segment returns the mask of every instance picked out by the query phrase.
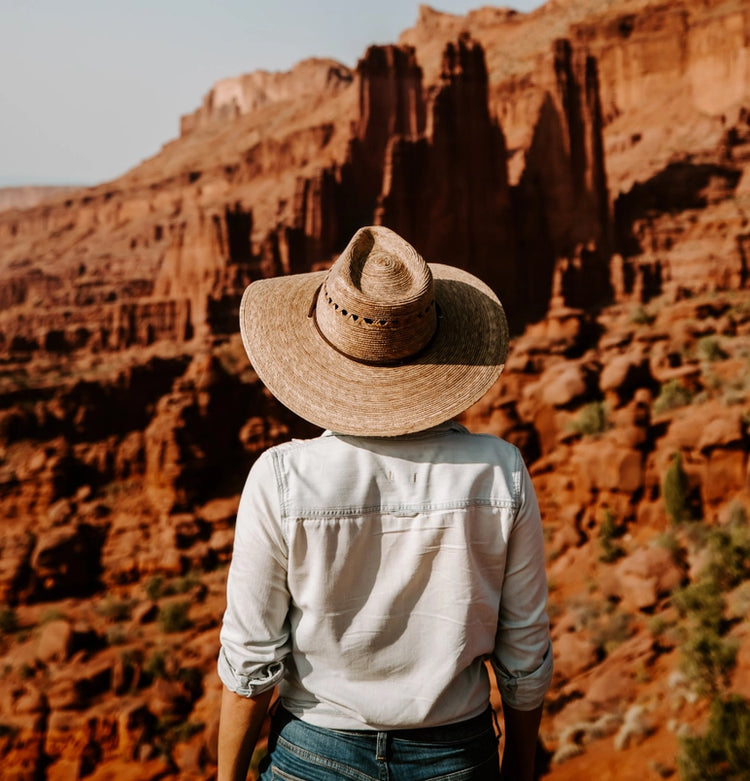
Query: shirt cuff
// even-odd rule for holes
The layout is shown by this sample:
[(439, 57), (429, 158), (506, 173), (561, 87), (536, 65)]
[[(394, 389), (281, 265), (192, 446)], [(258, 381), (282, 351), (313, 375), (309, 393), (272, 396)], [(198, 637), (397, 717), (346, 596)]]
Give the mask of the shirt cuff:
[(495, 672), (498, 686), (503, 702), (517, 710), (530, 711), (542, 705), (545, 696), (551, 684), (553, 668), (553, 658), (552, 649), (550, 644), (540, 665), (536, 670), (516, 676), (511, 675), (505, 667), (493, 657), (490, 661)]
[(285, 671), (284, 663), (280, 661), (261, 666), (250, 675), (240, 673), (232, 666), (227, 657), (223, 646), (219, 654), (217, 665), (217, 671), (220, 679), (227, 689), (239, 695), (247, 698), (254, 697), (275, 686), (283, 676)]

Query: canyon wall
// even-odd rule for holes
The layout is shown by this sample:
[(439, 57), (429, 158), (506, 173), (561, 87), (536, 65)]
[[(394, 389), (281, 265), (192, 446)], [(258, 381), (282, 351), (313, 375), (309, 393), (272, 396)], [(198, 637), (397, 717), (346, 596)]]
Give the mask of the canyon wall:
[[(476, 269), (506, 300), (515, 329), (544, 315), (550, 306), (590, 307), (615, 295), (643, 299), (662, 292), (744, 285), (744, 246), (741, 210), (731, 206), (748, 185), (743, 181), (746, 127), (748, 11), (735, 1), (649, 5), (647, 14), (629, 9), (573, 23), (566, 37), (538, 44), (521, 60), (508, 60), (535, 23), (553, 26), (555, 6), (531, 15), (477, 12), (463, 19), (424, 10), (408, 44), (371, 48), (353, 73), (327, 60), (305, 61), (288, 74), (253, 74), (217, 84), (198, 111), (184, 122), (182, 137), (166, 145), (162, 153), (113, 183), (66, 194), (30, 210), (6, 210), (0, 217), (2, 261), (0, 341), (3, 350), (73, 350), (89, 344), (111, 348), (231, 332), (240, 291), (253, 277), (325, 267), (362, 223), (382, 222), (402, 232), (426, 257)], [(728, 227), (725, 252), (715, 253), (708, 278), (700, 256), (691, 258), (681, 239), (713, 235), (713, 219), (702, 212), (700, 229), (687, 230), (680, 216), (707, 204), (722, 213), (719, 222)], [(44, 303), (44, 312), (27, 305), (31, 302)]]
[[(0, 758), (9, 778), (205, 778), (214, 772), (219, 691), (215, 670), (219, 624), (238, 497), (249, 465), (267, 446), (317, 432), (275, 402), (249, 366), (237, 330), (237, 306), (246, 284), (260, 277), (327, 268), (360, 225), (379, 222), (402, 232), (429, 260), (456, 264), (478, 273), (497, 290), (509, 313), (515, 339), (501, 381), (463, 419), (475, 430), (503, 436), (520, 448), (531, 470), (543, 512), (549, 561), (556, 678), (542, 727), (543, 772), (558, 781), (586, 777), (630, 779), (674, 775), (678, 735), (701, 724), (706, 711), (679, 668), (681, 632), (690, 628), (675, 608), (673, 593), (698, 579), (719, 535), (729, 529), (740, 552), (749, 507), (750, 305), (747, 281), (750, 252), (750, 99), (747, 86), (748, 13), (739, 0), (616, 1), (556, 0), (529, 15), (486, 7), (459, 18), (422, 7), (417, 25), (394, 45), (370, 47), (352, 71), (330, 61), (307, 61), (288, 74), (252, 74), (219, 82), (160, 153), (115, 181), (56, 195), (28, 209), (12, 208), (0, 212), (0, 549)], [(731, 690), (750, 697), (750, 643), (746, 591), (728, 590), (726, 629), (739, 650)], [(665, 481), (680, 461), (684, 520), (668, 517)]]
[[(256, 276), (308, 270), (329, 263), (359, 225), (380, 222), (401, 231), (428, 258), (474, 269), (504, 296), (516, 328), (544, 313), (550, 297), (557, 260), (587, 257), (588, 287), (583, 297), (570, 280), (559, 292), (577, 305), (592, 304), (606, 296), (609, 228), (595, 62), (575, 54), (569, 42), (559, 42), (540, 67), (548, 90), (533, 125), (524, 175), (514, 187), (510, 186), (502, 128), (489, 111), (489, 83), (483, 47), (466, 36), (446, 45), (438, 84), (426, 85), (414, 50), (408, 47), (372, 47), (361, 60), (351, 84), (342, 78), (306, 103), (294, 84), (313, 90), (305, 69), (275, 97), (289, 111), (289, 96), (297, 95), (300, 113), (286, 134), (263, 137), (254, 126), (250, 148), (239, 128), (236, 143), (241, 151), (231, 165), (201, 170), (192, 166), (175, 178), (153, 178), (154, 160), (116, 181), (24, 212), (10, 211), (0, 216), (0, 243), (5, 271), (1, 287), (0, 344), (4, 350), (74, 350), (86, 344), (111, 349), (163, 339), (180, 341), (233, 331), (238, 300), (245, 285)], [(229, 118), (212, 110), (161, 153), (167, 168)], [(355, 108), (349, 120), (324, 113), (328, 99), (334, 112), (343, 104)], [(305, 110), (322, 112), (326, 120), (300, 127)], [(351, 127), (348, 140), (330, 152), (343, 127)], [(43, 311), (27, 307), (33, 299), (44, 304)], [(270, 97), (258, 116), (275, 108)], [(346, 96), (356, 90), (356, 105)], [(254, 122), (252, 104), (245, 108)]]

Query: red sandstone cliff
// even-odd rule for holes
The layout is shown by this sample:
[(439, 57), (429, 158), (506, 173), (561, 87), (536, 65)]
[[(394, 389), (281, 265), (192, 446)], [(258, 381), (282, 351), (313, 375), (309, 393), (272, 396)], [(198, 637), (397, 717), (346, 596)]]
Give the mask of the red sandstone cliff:
[[(466, 416), (469, 424), (517, 442), (531, 466), (547, 527), (557, 677), (542, 729), (549, 778), (639, 779), (674, 774), (679, 732), (703, 721), (706, 706), (679, 672), (687, 620), (678, 614), (673, 595), (682, 585), (698, 582), (710, 548), (728, 528), (741, 550), (748, 506), (749, 334), (747, 279), (750, 110), (747, 63), (748, 12), (738, 0), (618, 1), (603, 11), (598, 0), (554, 0), (530, 15), (486, 7), (459, 18), (427, 9), (397, 45), (369, 48), (353, 73), (329, 61), (307, 61), (288, 74), (253, 74), (219, 83), (159, 154), (113, 182), (60, 195), (36, 207), (0, 212), (0, 594), (0, 636), (5, 674), (0, 680), (0, 755), (10, 778), (208, 777), (214, 762), (218, 687), (213, 669), (237, 496), (250, 463), (266, 446), (314, 431), (277, 405), (258, 382), (237, 338), (236, 309), (243, 287), (254, 278), (326, 266), (361, 223), (379, 222), (399, 229), (428, 259), (464, 265), (494, 284), (507, 306), (516, 337), (502, 381)], [(750, 696), (750, 641), (743, 577), (726, 586), (726, 634), (739, 648), (730, 687)], [(685, 469), (685, 510), (701, 519), (699, 527), (672, 523), (665, 508), (664, 479), (677, 452)]]

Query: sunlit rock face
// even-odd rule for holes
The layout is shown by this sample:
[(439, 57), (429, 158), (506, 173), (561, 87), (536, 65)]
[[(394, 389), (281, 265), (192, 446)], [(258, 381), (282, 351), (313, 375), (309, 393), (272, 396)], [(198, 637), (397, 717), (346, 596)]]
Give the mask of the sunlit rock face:
[(0, 757), (8, 778), (207, 778), (215, 769), (219, 686), (214, 667), (236, 506), (248, 468), (264, 448), (317, 431), (278, 405), (258, 381), (238, 339), (237, 312), (241, 292), (255, 278), (327, 268), (360, 225), (385, 224), (401, 232), (429, 261), (455, 264), (475, 272), (496, 289), (508, 312), (514, 339), (498, 384), (461, 418), (472, 429), (502, 436), (521, 448), (537, 490), (545, 524), (556, 676), (541, 734), (549, 761), (545, 779), (630, 778), (676, 774), (677, 734), (702, 731), (706, 709), (681, 667), (690, 620), (675, 608), (674, 591), (721, 571), (726, 639), (737, 643), (736, 665), (728, 672), (731, 691), (750, 697), (747, 573), (729, 553), (743, 550), (748, 496), (750, 297), (746, 289), (750, 248), (750, 98), (748, 87), (748, 14), (739, 1), (647, 3), (642, 0), (555, 0), (531, 14), (486, 7), (459, 18), (422, 6), (417, 23), (392, 45), (369, 47), (353, 70), (328, 60), (303, 61), (287, 74), (254, 73), (220, 81), (158, 154), (112, 182), (73, 191), (44, 191), (44, 201), (25, 207), (17, 192), (0, 203), (0, 401)]

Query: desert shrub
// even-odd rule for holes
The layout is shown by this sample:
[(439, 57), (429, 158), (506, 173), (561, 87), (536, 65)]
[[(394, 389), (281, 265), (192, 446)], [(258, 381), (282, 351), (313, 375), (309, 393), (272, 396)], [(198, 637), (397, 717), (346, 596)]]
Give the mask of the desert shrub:
[(201, 583), (201, 573), (196, 570), (191, 570), (183, 576), (174, 579), (164, 588), (164, 594), (182, 594), (186, 593)]
[(721, 589), (728, 591), (735, 587), (750, 576), (750, 527), (746, 521), (730, 521), (725, 528), (713, 528), (708, 531), (707, 542), (711, 555), (704, 574), (719, 585)]
[(673, 531), (669, 530), (658, 535), (655, 540), (656, 545), (669, 551), (674, 561), (678, 562), (682, 555), (682, 547), (677, 537)]
[(97, 606), (97, 612), (103, 617), (110, 621), (117, 622), (122, 622), (129, 619), (133, 605), (133, 602), (129, 600), (119, 600), (108, 596), (101, 604)]
[(39, 624), (41, 625), (52, 622), (66, 619), (65, 613), (58, 609), (53, 607), (45, 610), (42, 614), (39, 620)]
[(184, 720), (179, 713), (166, 713), (158, 718), (154, 725), (154, 744), (159, 754), (167, 761), (171, 762), (171, 756), (176, 744), (189, 741), (195, 735), (205, 729), (204, 723)]
[(186, 593), (201, 583), (201, 573), (197, 570), (191, 570), (182, 576), (171, 579), (169, 582), (165, 582), (164, 578), (158, 575), (151, 578), (146, 585), (145, 589), (148, 596), (153, 602), (164, 596), (169, 596)]
[(745, 699), (737, 695), (733, 695), (727, 698), (717, 698), (712, 701), (708, 729), (704, 735), (684, 738), (680, 741), (680, 750), (677, 759), (680, 776), (684, 781), (740, 781), (747, 778), (750, 765), (750, 707)]
[(747, 512), (744, 506), (739, 501), (734, 501), (729, 508), (729, 514), (727, 520), (727, 524), (730, 528), (738, 526), (747, 526), (748, 522)]
[(655, 317), (649, 313), (643, 305), (639, 304), (631, 311), (630, 320), (633, 324), (649, 325), (654, 321)]
[(708, 695), (716, 695), (726, 687), (729, 681), (729, 677), (736, 663), (737, 649), (736, 643), (725, 640), (718, 625), (706, 623), (699, 623), (690, 627), (684, 640), (680, 647), (682, 668), (698, 693)]
[(615, 540), (619, 536), (620, 530), (615, 517), (611, 510), (607, 509), (599, 531), (599, 540), (601, 548), (601, 552), (599, 558), (603, 563), (611, 563), (624, 555), (624, 550)]
[(11, 634), (17, 630), (19, 626), (18, 616), (16, 610), (9, 606), (2, 606), (0, 609), (0, 633), (5, 634)]
[(667, 382), (661, 387), (659, 395), (653, 403), (653, 411), (656, 413), (663, 413), (690, 404), (693, 399), (693, 393), (676, 379), (672, 379)]
[(171, 602), (165, 605), (160, 609), (157, 620), (163, 632), (168, 633), (178, 632), (189, 628), (192, 624), (188, 614), (190, 607), (190, 602), (185, 601), (183, 602)]
[(601, 657), (607, 656), (626, 640), (632, 636), (634, 631), (630, 614), (616, 611), (603, 616), (592, 632), (592, 640), (596, 646)]
[(125, 629), (119, 625), (109, 627), (106, 631), (106, 642), (108, 646), (122, 645), (128, 642), (129, 636)]
[(720, 589), (716, 582), (708, 578), (688, 585), (674, 592), (673, 597), (674, 604), (683, 617), (693, 616), (698, 623), (711, 626), (715, 625), (721, 618), (724, 603), (724, 599)]
[(570, 424), (571, 430), (586, 436), (591, 436), (603, 433), (609, 427), (608, 412), (607, 405), (600, 401), (594, 401), (582, 407), (577, 416)]
[(203, 693), (203, 672), (197, 667), (187, 667), (181, 666), (176, 674), (176, 678), (185, 688), (191, 695), (192, 699), (196, 699)]
[(718, 340), (715, 336), (705, 336), (698, 341), (696, 347), (698, 354), (705, 361), (712, 362), (726, 359), (728, 355), (722, 348)]
[(167, 678), (167, 660), (166, 653), (160, 649), (152, 653), (146, 661), (144, 665), (143, 670), (146, 674), (152, 678)]
[(666, 620), (660, 615), (655, 615), (650, 618), (648, 622), (648, 628), (653, 637), (657, 639), (661, 637), (665, 632), (668, 626)]
[(149, 580), (144, 588), (149, 599), (156, 601), (162, 594), (164, 580), (162, 576), (156, 575)]
[(204, 730), (205, 724), (201, 722), (196, 722), (186, 721), (178, 724), (171, 731), (175, 742), (187, 742), (196, 734)]
[(699, 693), (715, 697), (726, 688), (731, 673), (736, 663), (737, 647), (735, 642), (724, 638), (729, 625), (724, 616), (725, 603), (721, 580), (716, 578), (716, 568), (710, 563), (701, 574), (701, 579), (673, 593), (674, 603), (681, 616), (687, 620), (687, 627), (680, 647), (682, 658), (682, 667), (695, 688)]
[(673, 523), (677, 524), (690, 518), (690, 511), (688, 501), (688, 478), (682, 464), (682, 457), (680, 453), (676, 452), (669, 467), (665, 473), (662, 483), (662, 494), (666, 512)]
[(141, 649), (131, 647), (121, 650), (119, 653), (119, 657), (123, 667), (131, 669), (141, 668), (143, 663), (143, 655)]

